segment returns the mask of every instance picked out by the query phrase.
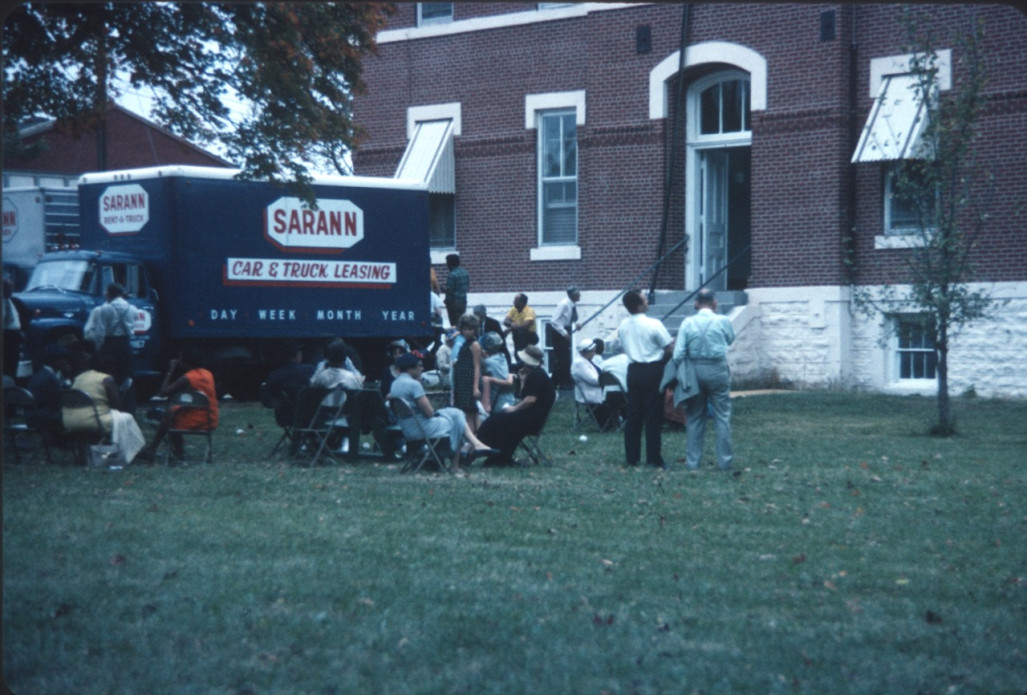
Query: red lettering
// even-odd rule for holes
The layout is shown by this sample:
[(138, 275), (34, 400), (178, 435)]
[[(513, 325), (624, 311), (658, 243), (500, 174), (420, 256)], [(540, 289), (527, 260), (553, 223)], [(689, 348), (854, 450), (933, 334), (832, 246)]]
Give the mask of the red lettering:
[(347, 236), (357, 236), (357, 216), (355, 212), (345, 212), (345, 232)]

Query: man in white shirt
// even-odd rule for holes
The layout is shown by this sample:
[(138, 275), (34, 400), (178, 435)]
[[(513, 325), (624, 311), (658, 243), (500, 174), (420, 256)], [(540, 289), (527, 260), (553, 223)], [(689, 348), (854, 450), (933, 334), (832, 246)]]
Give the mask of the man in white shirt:
[(550, 321), (547, 326), (547, 340), (552, 349), (551, 357), (552, 361), (551, 370), (551, 376), (556, 388), (573, 388), (573, 381), (570, 374), (571, 364), (571, 345), (573, 332), (580, 329), (576, 306), (581, 296), (577, 287), (573, 285), (566, 289), (566, 295), (557, 305)]
[(623, 302), (630, 315), (621, 322), (617, 332), (619, 343), (629, 361), (627, 377), (627, 411), (624, 431), (625, 453), (628, 466), (638, 465), (640, 460), (643, 425), (646, 439), (646, 464), (666, 469), (661, 450), (661, 434), (664, 398), (660, 388), (664, 363), (671, 354), (673, 340), (661, 321), (646, 316), (649, 301), (637, 288), (624, 293)]

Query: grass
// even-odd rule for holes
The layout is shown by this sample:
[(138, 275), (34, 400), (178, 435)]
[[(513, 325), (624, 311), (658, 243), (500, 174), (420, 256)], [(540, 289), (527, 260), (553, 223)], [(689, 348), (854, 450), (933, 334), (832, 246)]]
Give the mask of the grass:
[(684, 433), (664, 432), (671, 472), (622, 468), (623, 446), (618, 434), (591, 434), (580, 443), (568, 398), (560, 401), (542, 443), (556, 464), (550, 469), (477, 469), (468, 480), (436, 475), (400, 476), (396, 467), (371, 463), (308, 468), (266, 458), (279, 434), (266, 410), (227, 403), (215, 442), (216, 464), (168, 467), (146, 464), (111, 473), (40, 464), (4, 467), (4, 675), (14, 693), (471, 693), (904, 693), (1024, 693), (1027, 689), (1027, 431), (1027, 402), (957, 401), (961, 435), (946, 439), (927, 437), (934, 400), (834, 393), (783, 393), (736, 399), (734, 416), (737, 477), (706, 466), (696, 475), (683, 471)]

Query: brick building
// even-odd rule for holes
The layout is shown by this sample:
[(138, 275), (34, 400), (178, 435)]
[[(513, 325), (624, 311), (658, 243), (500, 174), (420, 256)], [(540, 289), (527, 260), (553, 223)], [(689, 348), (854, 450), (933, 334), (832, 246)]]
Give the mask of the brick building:
[[(21, 134), (23, 142), (29, 146), (42, 142), (46, 144), (38, 155), (30, 158), (7, 158), (3, 163), (4, 187), (29, 186), (74, 187), (80, 174), (98, 170), (99, 149), (96, 129), (89, 129), (79, 134), (58, 130), (54, 121), (50, 120), (23, 127)], [(106, 169), (113, 170), (171, 164), (223, 167), (233, 166), (219, 157), (198, 147), (118, 105), (112, 103), (107, 110), (105, 149)]]
[[(492, 316), (502, 317), (516, 291), (525, 291), (541, 317), (547, 317), (569, 283), (583, 288), (581, 315), (594, 316), (582, 333), (606, 337), (624, 314), (615, 296), (628, 285), (649, 286), (657, 257), (670, 250), (653, 283), (658, 296), (677, 297), (704, 284), (721, 291), (743, 291), (729, 312), (739, 337), (731, 357), (736, 376), (775, 374), (797, 383), (931, 393), (935, 387), (929, 349), (904, 330), (902, 307), (884, 321), (862, 315), (854, 306), (854, 289), (902, 283), (902, 257), (911, 245), (907, 212), (891, 195), (893, 161), (909, 152), (874, 152), (860, 135), (916, 125), (904, 109), (874, 110), (908, 85), (909, 61), (897, 7), (886, 4), (626, 4), (404, 3), (378, 38), (378, 54), (363, 63), (368, 92), (357, 98), (354, 116), (366, 135), (353, 160), (357, 174), (425, 178), (432, 193), (432, 258), (444, 280), (444, 254), (457, 251), (472, 278), (470, 303), (486, 303)], [(913, 10), (934, 27), (941, 90), (957, 88), (966, 75), (959, 37), (978, 19), (985, 25), (983, 52), (989, 77), (976, 147), (979, 163), (998, 175), (987, 227), (972, 250), (975, 278), (997, 301), (993, 315), (968, 327), (952, 344), (950, 382), (953, 394), (972, 387), (981, 394), (1027, 396), (1027, 238), (1024, 215), (1027, 199), (1027, 17), (1005, 5), (916, 5)]]

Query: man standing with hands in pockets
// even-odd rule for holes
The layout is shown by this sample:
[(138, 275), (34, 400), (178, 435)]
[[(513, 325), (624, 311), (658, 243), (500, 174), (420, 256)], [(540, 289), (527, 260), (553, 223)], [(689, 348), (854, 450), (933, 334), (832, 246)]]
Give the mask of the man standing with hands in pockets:
[(643, 423), (646, 440), (646, 461), (648, 465), (666, 469), (661, 450), (661, 433), (664, 398), (660, 388), (664, 363), (671, 353), (673, 340), (662, 322), (645, 315), (648, 308), (648, 299), (637, 289), (632, 289), (625, 294), (622, 300), (630, 315), (621, 322), (617, 332), (621, 348), (628, 357), (626, 421), (624, 431), (625, 452), (628, 465), (636, 466), (640, 460)]
[(697, 294), (695, 305), (697, 313), (685, 320), (680, 327), (673, 356), (676, 363), (687, 358), (693, 361), (699, 393), (686, 401), (687, 442), (686, 449), (686, 464), (689, 470), (696, 470), (700, 465), (703, 453), (707, 410), (707, 401), (711, 404), (716, 436), (716, 448), (719, 467), (723, 470), (730, 470), (733, 457), (730, 427), (731, 408), (730, 397), (730, 374), (726, 357), (728, 346), (734, 342), (735, 335), (731, 322), (726, 316), (716, 314), (716, 300), (712, 290), (704, 289)]

